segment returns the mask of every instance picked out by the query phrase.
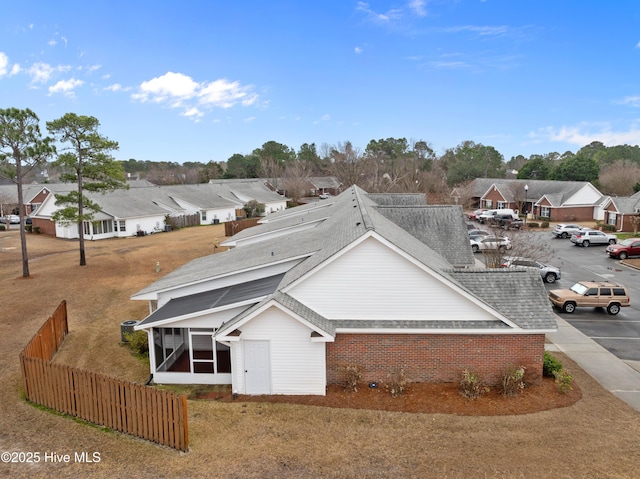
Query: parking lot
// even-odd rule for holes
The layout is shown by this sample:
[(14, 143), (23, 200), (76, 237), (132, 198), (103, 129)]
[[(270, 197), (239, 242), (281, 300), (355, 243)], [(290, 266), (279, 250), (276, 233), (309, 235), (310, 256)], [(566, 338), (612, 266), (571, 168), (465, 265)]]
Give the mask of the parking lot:
[(620, 261), (609, 258), (605, 252), (606, 246), (590, 246), (586, 248), (576, 246), (568, 239), (553, 238), (549, 232), (539, 232), (535, 234), (547, 236), (545, 240), (553, 249), (553, 258), (548, 261), (561, 269), (563, 277), (554, 284), (545, 285), (547, 290), (568, 288), (576, 282), (584, 280), (606, 280), (623, 284), (628, 288), (631, 299), (631, 307), (622, 308), (618, 315), (611, 316), (602, 308), (579, 308), (572, 314), (564, 313), (556, 308), (556, 313), (583, 333), (638, 370), (640, 370), (640, 270), (623, 265)]

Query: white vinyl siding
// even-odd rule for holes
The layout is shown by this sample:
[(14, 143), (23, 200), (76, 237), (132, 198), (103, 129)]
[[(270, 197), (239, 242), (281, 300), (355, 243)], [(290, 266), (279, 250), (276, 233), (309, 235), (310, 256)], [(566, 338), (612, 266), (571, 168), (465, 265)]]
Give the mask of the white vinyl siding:
[(240, 342), (231, 344), (233, 365), (232, 364), (234, 390), (242, 394), (245, 388), (242, 340), (268, 340), (270, 353), (271, 393), (292, 395), (305, 394), (325, 395), (326, 376), (325, 343), (321, 342), (311, 342), (311, 329), (277, 308), (271, 307), (258, 316), (239, 328), (242, 332)]
[(358, 245), (290, 290), (289, 294), (308, 307), (329, 319), (369, 320), (373, 319), (388, 320), (487, 320), (496, 318), (438, 278), (431, 275), (374, 238), (369, 238)]

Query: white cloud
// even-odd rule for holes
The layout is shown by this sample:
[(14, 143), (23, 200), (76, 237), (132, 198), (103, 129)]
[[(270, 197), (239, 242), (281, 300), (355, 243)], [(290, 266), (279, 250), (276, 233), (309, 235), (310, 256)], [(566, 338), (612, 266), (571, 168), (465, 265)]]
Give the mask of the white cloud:
[(374, 11), (370, 8), (369, 4), (365, 2), (359, 1), (357, 3), (356, 10), (360, 11), (366, 14), (369, 19), (377, 23), (388, 23), (394, 20), (400, 18), (402, 11), (398, 9), (392, 9), (384, 13), (378, 13)]
[(75, 97), (74, 91), (76, 88), (81, 86), (85, 83), (81, 80), (74, 79), (73, 79), (59, 81), (48, 89), (50, 95), (56, 93), (62, 93), (66, 96), (71, 97)]
[(53, 46), (52, 47), (57, 45), (57, 43), (55, 39), (51, 39), (48, 43), (49, 46)]
[(582, 123), (577, 126), (547, 127), (532, 133), (529, 136), (535, 139), (543, 138), (552, 141), (567, 143), (582, 147), (596, 141), (602, 142), (605, 146), (611, 146), (627, 144), (634, 145), (640, 144), (640, 128), (633, 125), (626, 131), (612, 131), (608, 124), (594, 124)]
[(55, 69), (48, 64), (39, 62), (32, 65), (27, 71), (27, 72), (31, 77), (33, 83), (44, 83), (48, 82), (51, 77), (54, 73)]
[(509, 27), (505, 25), (493, 26), (484, 26), (465, 25), (461, 26), (451, 27), (444, 29), (444, 31), (449, 33), (468, 32), (476, 33), (480, 36), (492, 36), (503, 35), (509, 32)]
[(210, 83), (203, 85), (198, 94), (201, 104), (224, 108), (230, 108), (239, 102), (244, 106), (249, 106), (255, 103), (258, 97), (252, 90), (252, 86), (243, 86), (238, 82), (230, 82), (224, 78)]
[(180, 73), (169, 72), (164, 75), (142, 83), (137, 92), (132, 95), (133, 99), (144, 102), (148, 101), (165, 105), (171, 108), (184, 108), (183, 116), (192, 117), (197, 113), (198, 118), (204, 114), (199, 107), (203, 107), (207, 109), (218, 108), (228, 109), (236, 105), (249, 106), (257, 102), (258, 96), (253, 90), (253, 85), (242, 86), (239, 82), (232, 82), (225, 79), (221, 79), (210, 82), (197, 82), (190, 77)]
[(204, 113), (199, 110), (198, 108), (194, 107), (183, 112), (181, 115), (189, 118), (199, 123), (200, 119), (200, 118), (204, 116)]
[(248, 117), (243, 120), (245, 123), (249, 123), (255, 121), (256, 119), (256, 117), (254, 116), (250, 116), (252, 117)]
[(321, 122), (329, 121), (330, 120), (330, 116), (329, 114), (325, 114), (318, 120), (313, 121), (313, 124), (318, 124)]
[(7, 55), (2, 52), (0, 52), (0, 77), (6, 74), (9, 63), (9, 59), (8, 59)]
[(128, 91), (130, 90), (130, 87), (124, 87), (120, 84), (119, 83), (115, 83), (104, 88), (104, 90), (113, 92)]
[(623, 104), (629, 104), (634, 107), (640, 107), (640, 96), (629, 96), (631, 97), (626, 97), (620, 102)]
[(354, 52), (357, 54), (359, 54), (363, 52), (363, 49), (361, 47), (357, 46), (354, 48)]
[(150, 101), (157, 103), (162, 103), (170, 101), (174, 104), (179, 103), (183, 100), (191, 98), (195, 95), (199, 85), (189, 77), (179, 73), (169, 72), (162, 76), (154, 78), (141, 84), (139, 88), (139, 92), (132, 95), (133, 98), (143, 102)]
[(17, 74), (21, 72), (22, 70), (21, 66), (18, 64), (13, 64), (9, 75), (12, 76)]
[(423, 0), (411, 0), (408, 4), (409, 8), (413, 11), (419, 16), (426, 16), (427, 12), (425, 6), (426, 2)]

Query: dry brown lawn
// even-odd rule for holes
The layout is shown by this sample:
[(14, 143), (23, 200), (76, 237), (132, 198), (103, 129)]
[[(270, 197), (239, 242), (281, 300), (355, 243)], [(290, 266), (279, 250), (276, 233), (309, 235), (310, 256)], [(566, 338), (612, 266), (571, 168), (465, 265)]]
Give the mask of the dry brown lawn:
[[(190, 452), (182, 453), (74, 420), (30, 405), (22, 397), (18, 354), (61, 300), (67, 300), (70, 319), (70, 334), (55, 360), (141, 383), (148, 379), (148, 366), (131, 355), (120, 343), (120, 322), (145, 317), (148, 305), (128, 300), (130, 295), (188, 260), (213, 252), (214, 239), (223, 237), (223, 225), (193, 228), (145, 237), (87, 243), (87, 267), (79, 267), (78, 242), (28, 234), (31, 278), (23, 279), (18, 232), (0, 232), (0, 251), (2, 303), (0, 373), (0, 451), (70, 454), (72, 463), (0, 464), (0, 477), (114, 477), (167, 478), (206, 477), (235, 478), (361, 477), (514, 478), (637, 478), (640, 443), (640, 414), (608, 392), (565, 356), (559, 356), (566, 369), (573, 373), (577, 388), (563, 406), (530, 413), (531, 403), (558, 404), (555, 389), (525, 391), (526, 400), (515, 398), (483, 412), (480, 405), (500, 398), (461, 401), (468, 410), (466, 416), (458, 407), (443, 413), (443, 407), (433, 407), (427, 412), (404, 412), (400, 401), (411, 402), (407, 397), (392, 401), (383, 392), (361, 391), (380, 404), (377, 409), (362, 409), (358, 398), (335, 390), (326, 403), (302, 400), (303, 404), (249, 400), (189, 400)], [(74, 452), (100, 452), (100, 462), (91, 464), (73, 463)], [(440, 390), (429, 395), (431, 405), (459, 399), (451, 389), (448, 396)], [(158, 261), (162, 272), (154, 271)], [(492, 415), (503, 409), (505, 415)]]

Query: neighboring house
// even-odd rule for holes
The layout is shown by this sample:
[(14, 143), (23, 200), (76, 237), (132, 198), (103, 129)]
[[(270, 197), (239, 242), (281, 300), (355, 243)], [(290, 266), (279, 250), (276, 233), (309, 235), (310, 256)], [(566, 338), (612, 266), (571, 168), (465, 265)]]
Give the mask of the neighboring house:
[(479, 178), (466, 187), (454, 189), (452, 195), (459, 200), (463, 197), (469, 201), (471, 207), (491, 209), (511, 208), (520, 212), (528, 212), (538, 218), (559, 222), (603, 220), (605, 215), (605, 205), (609, 199), (589, 182)]
[(528, 270), (474, 268), (475, 262), (468, 240), (462, 209), (458, 206), (427, 206), (423, 195), (370, 195), (354, 185), (339, 196), (276, 213), (263, 219), (262, 224), (242, 231), (224, 243), (230, 250), (193, 260), (133, 295), (131, 299), (149, 301), (151, 313), (134, 327), (148, 333), (151, 372), (156, 383), (183, 384), (229, 384), (239, 394), (325, 394), (327, 384), (342, 382), (346, 365), (361, 368), (363, 381), (383, 382), (401, 367), (410, 381), (458, 382), (464, 369), (479, 373), (491, 384), (499, 383), (507, 365), (525, 366), (528, 381), (541, 380), (545, 334), (556, 330), (555, 318), (539, 274)]
[[(328, 195), (335, 196), (339, 194), (344, 190), (344, 186), (336, 177), (330, 176), (324, 177), (312, 177), (306, 178), (304, 188), (304, 196), (311, 197), (316, 197), (320, 195)], [(264, 181), (274, 190), (285, 196), (290, 196), (286, 190), (287, 180), (284, 178), (272, 178)]]
[(640, 216), (640, 191), (629, 197), (610, 197), (605, 204), (605, 216), (604, 221), (606, 224), (613, 225), (617, 231), (625, 231), (630, 232), (635, 230), (631, 218)]
[[(103, 193), (93, 193), (85, 191), (85, 195), (101, 207), (101, 211), (95, 215), (93, 221), (83, 223), (85, 238), (95, 240), (113, 237), (122, 237), (164, 231), (167, 226), (167, 218), (187, 217), (196, 216), (199, 224), (214, 224), (236, 220), (238, 211), (250, 200), (256, 200), (265, 204), (265, 215), (286, 209), (286, 199), (270, 190), (259, 180), (221, 180), (213, 183), (189, 185), (155, 186), (145, 186), (139, 183), (129, 189), (121, 189)], [(55, 203), (55, 193), (66, 193), (77, 187), (73, 184), (40, 185), (31, 197), (29, 203), (35, 210), (32, 215), (34, 227), (39, 227), (41, 232), (63, 238), (78, 238), (77, 226), (56, 224), (50, 219), (59, 207)]]

